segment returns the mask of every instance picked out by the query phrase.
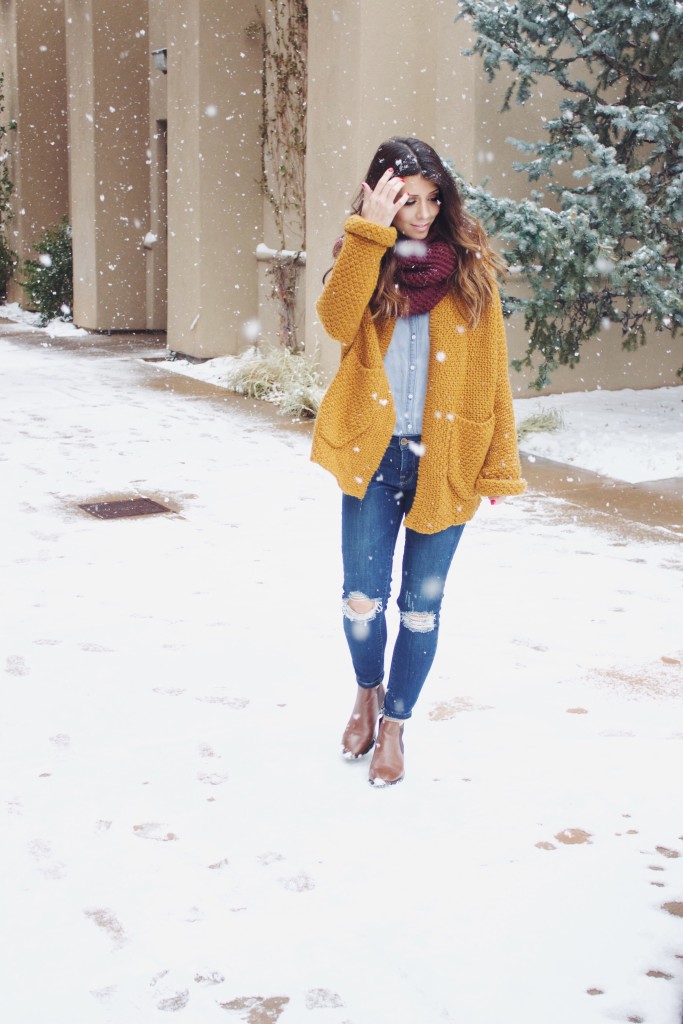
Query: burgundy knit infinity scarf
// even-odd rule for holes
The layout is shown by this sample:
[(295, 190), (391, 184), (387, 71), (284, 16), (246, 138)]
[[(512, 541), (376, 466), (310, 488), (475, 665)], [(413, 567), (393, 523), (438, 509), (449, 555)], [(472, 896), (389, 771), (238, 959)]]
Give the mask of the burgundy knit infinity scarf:
[[(395, 257), (397, 262), (396, 279), (400, 292), (409, 300), (409, 316), (419, 315), (430, 311), (449, 292), (450, 280), (456, 266), (456, 258), (454, 252), (444, 240), (427, 238), (423, 243), (401, 238), (395, 247)], [(406, 250), (405, 255), (400, 249)]]
[[(402, 237), (397, 242), (394, 252), (397, 263), (396, 279), (400, 292), (409, 300), (409, 315), (417, 315), (428, 312), (445, 296), (449, 288), (449, 280), (456, 266), (456, 257), (449, 245), (440, 239), (427, 237), (425, 241), (415, 241)], [(336, 240), (333, 249), (333, 256), (336, 260), (342, 248), (344, 235)]]

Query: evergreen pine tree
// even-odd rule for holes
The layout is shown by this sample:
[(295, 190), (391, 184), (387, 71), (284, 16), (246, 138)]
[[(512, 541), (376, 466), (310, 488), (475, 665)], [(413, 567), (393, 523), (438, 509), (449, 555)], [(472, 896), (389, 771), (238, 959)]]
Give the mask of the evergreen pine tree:
[[(504, 297), (506, 313), (521, 308), (530, 337), (527, 353), (515, 366), (535, 367), (534, 387), (543, 388), (557, 365), (576, 365), (582, 343), (617, 324), (626, 350), (644, 343), (646, 325), (675, 334), (683, 323), (683, 70), (683, 3), (666, 0), (515, 0), (460, 0), (460, 18), (471, 20), (477, 40), (467, 54), (479, 54), (490, 80), (504, 69), (511, 77), (503, 109), (528, 100), (538, 84), (551, 77), (563, 93), (556, 115), (544, 124), (545, 138), (533, 143), (512, 142), (531, 159), (512, 165), (542, 186), (523, 202), (492, 197), (484, 187), (467, 187), (470, 208), (505, 245), (508, 260), (520, 273), (510, 275), (510, 290)], [(517, 280), (525, 285), (514, 295)]]

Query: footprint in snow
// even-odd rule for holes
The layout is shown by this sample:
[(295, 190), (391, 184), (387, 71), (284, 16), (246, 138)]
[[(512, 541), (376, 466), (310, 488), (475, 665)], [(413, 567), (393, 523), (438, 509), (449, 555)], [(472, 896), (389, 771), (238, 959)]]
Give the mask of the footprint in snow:
[(462, 712), (474, 711), (493, 710), (492, 706), (486, 705), (478, 704), (468, 697), (457, 697), (435, 704), (428, 714), (429, 719), (433, 721), (444, 721), (452, 719)]
[(178, 840), (179, 837), (173, 832), (164, 832), (166, 826), (159, 823), (150, 822), (140, 824), (133, 826), (133, 830), (139, 837), (152, 840), (165, 842)]
[(69, 747), (71, 743), (71, 739), (68, 735), (63, 733), (60, 733), (53, 736), (49, 737), (50, 742), (56, 747), (64, 749)]
[(67, 872), (64, 864), (58, 861), (52, 860), (52, 850), (50, 844), (43, 840), (34, 840), (29, 846), (29, 851), (31, 855), (37, 863), (38, 869), (45, 878), (52, 880), (58, 880), (64, 878)]
[(672, 859), (678, 858), (681, 856), (681, 852), (663, 846), (654, 847), (658, 853), (667, 858)]
[(237, 710), (243, 709), (249, 704), (249, 700), (245, 698), (226, 696), (228, 695), (208, 695), (195, 698), (197, 701), (212, 704), (219, 704)]
[(215, 772), (213, 773), (198, 773), (197, 778), (199, 782), (213, 786), (217, 786), (228, 780), (228, 776), (229, 775)]
[[(568, 845), (591, 844), (592, 840), (592, 834), (580, 828), (567, 828), (556, 834), (553, 838), (563, 845)], [(554, 843), (547, 841), (542, 841), (535, 844), (535, 848), (546, 850), (553, 850), (557, 849)]]
[(265, 866), (269, 865), (274, 862), (281, 861), (285, 859), (283, 855), (277, 852), (269, 851), (257, 856), (257, 861), (261, 864)]
[(252, 996), (250, 997), (239, 997), (228, 1002), (218, 1004), (223, 1009), (239, 1013), (239, 1019), (246, 1024), (276, 1024), (290, 1000), (288, 996), (274, 996), (268, 997)]
[(90, 990), (90, 994), (95, 998), (101, 1002), (105, 1002), (111, 998), (116, 993), (117, 989), (115, 985), (111, 985), (97, 990)]
[(121, 948), (128, 942), (128, 938), (120, 922), (112, 911), (107, 908), (88, 908), (83, 911), (85, 916), (92, 920), (95, 925), (106, 933), (116, 947)]
[[(605, 990), (595, 987), (591, 987), (586, 990), (586, 993), (591, 996), (600, 996), (605, 994)], [(633, 1015), (625, 1019), (629, 1024), (644, 1024), (643, 1018)]]
[(187, 1006), (190, 997), (189, 990), (184, 990), (169, 997), (163, 998), (157, 1002), (157, 1009), (161, 1011), (172, 1012), (177, 1012), (183, 1009)]
[(163, 969), (152, 977), (149, 983), (149, 987), (155, 990), (154, 994), (157, 1009), (164, 1012), (178, 1012), (186, 1007), (190, 998), (189, 989), (176, 988), (177, 981), (168, 969)]
[(305, 1004), (307, 1009), (311, 1010), (319, 1008), (330, 1008), (343, 1007), (344, 1004), (340, 996), (336, 993), (324, 988), (318, 988), (307, 991), (305, 997)]
[(214, 758), (218, 756), (211, 746), (205, 743), (201, 743), (199, 747), (199, 753), (200, 757), (208, 759)]
[(221, 984), (225, 981), (225, 975), (217, 971), (209, 971), (205, 972), (196, 972), (194, 979), (195, 983), (207, 986), (211, 986)]
[(280, 878), (278, 882), (287, 890), (293, 892), (300, 892), (309, 891), (315, 888), (315, 882), (306, 874), (302, 872), (298, 875), (288, 878)]
[(8, 674), (20, 677), (25, 676), (29, 674), (29, 669), (23, 657), (16, 655), (7, 657), (5, 670)]

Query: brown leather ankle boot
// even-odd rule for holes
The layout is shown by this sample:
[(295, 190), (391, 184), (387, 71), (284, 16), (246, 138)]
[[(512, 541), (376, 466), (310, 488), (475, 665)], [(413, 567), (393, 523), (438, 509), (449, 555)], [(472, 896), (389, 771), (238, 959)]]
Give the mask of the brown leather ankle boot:
[(356, 759), (368, 753), (374, 744), (375, 730), (377, 721), (384, 699), (384, 689), (381, 683), (372, 688), (366, 688), (359, 686), (352, 714), (348, 722), (342, 737), (342, 756), (348, 759)]
[(371, 785), (379, 787), (397, 784), (404, 778), (404, 754), (403, 735), (404, 723), (387, 719), (383, 717), (380, 721), (375, 749), (369, 771), (369, 781)]

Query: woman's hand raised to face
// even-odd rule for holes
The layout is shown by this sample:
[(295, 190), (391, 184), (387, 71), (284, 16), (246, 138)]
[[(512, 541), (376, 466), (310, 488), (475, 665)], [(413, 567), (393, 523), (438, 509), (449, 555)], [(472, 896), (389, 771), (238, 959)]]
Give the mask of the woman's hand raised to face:
[(361, 216), (366, 219), (382, 226), (390, 227), (397, 212), (402, 208), (409, 198), (409, 194), (405, 192), (399, 196), (399, 194), (404, 187), (403, 179), (394, 176), (394, 169), (390, 168), (382, 175), (373, 191), (367, 183), (363, 182), (361, 186), (363, 194)]

